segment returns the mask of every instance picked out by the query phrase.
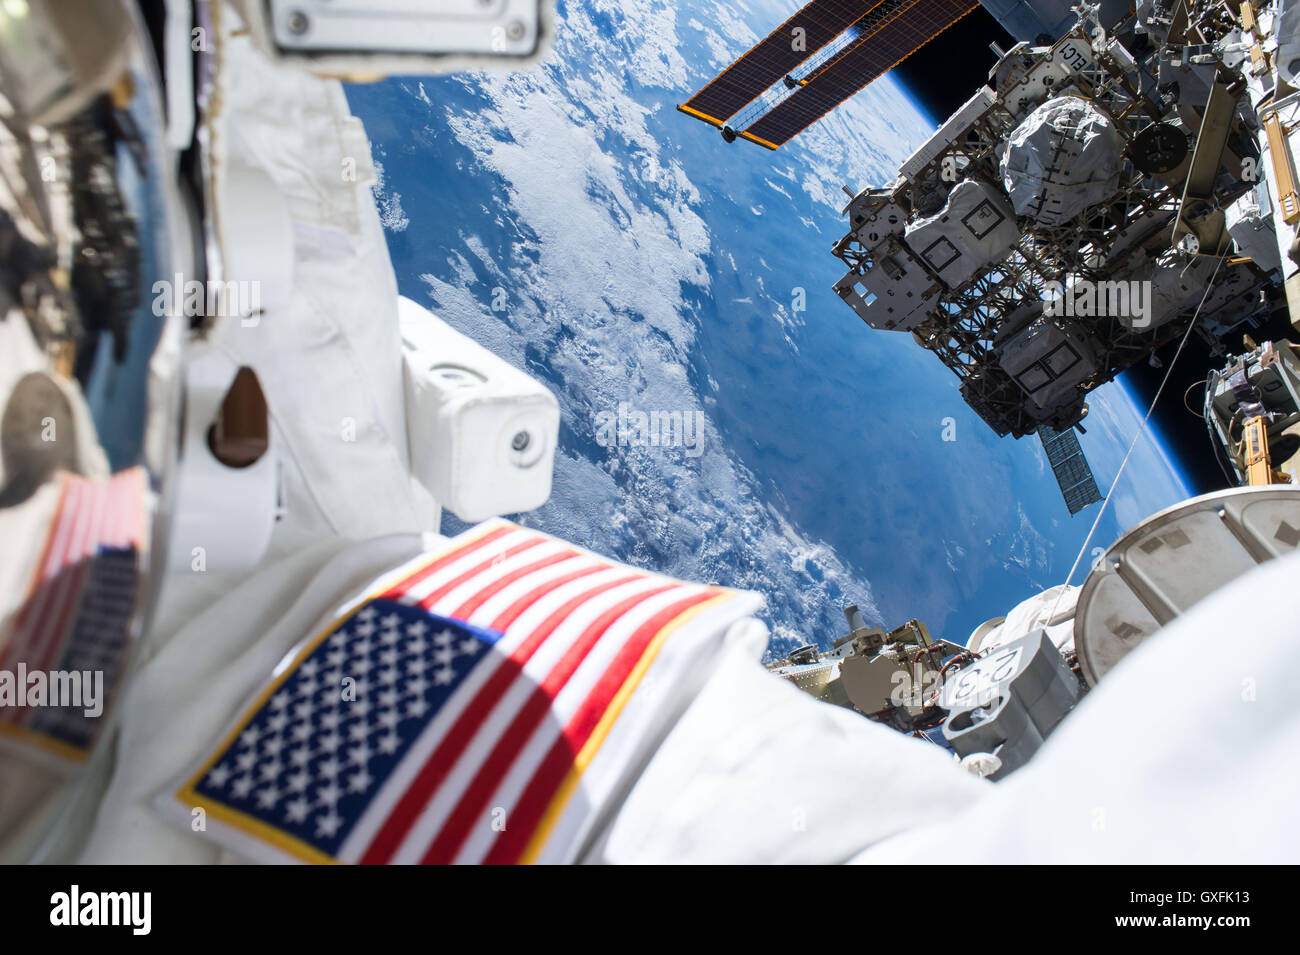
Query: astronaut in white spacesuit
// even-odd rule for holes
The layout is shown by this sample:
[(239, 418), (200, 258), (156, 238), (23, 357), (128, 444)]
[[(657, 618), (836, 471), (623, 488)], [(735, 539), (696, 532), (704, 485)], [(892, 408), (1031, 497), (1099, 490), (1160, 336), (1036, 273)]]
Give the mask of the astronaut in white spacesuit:
[[(384, 856), (382, 836), (424, 771), (390, 770), (391, 805), (370, 823), (358, 809), (351, 838), (335, 843), (329, 827), (289, 831), (296, 802), (263, 786), (266, 814), (234, 812), (235, 798), (220, 797), (225, 753), (293, 789), (292, 775), (252, 742), (244, 752), (234, 740), (273, 725), (276, 681), (304, 679), (304, 639), (357, 633), (369, 599), (445, 577), (464, 605), (508, 596), (506, 562), (524, 558), (502, 549), (476, 585), (455, 574), (482, 528), (452, 542), (438, 534), (438, 507), (485, 489), (453, 486), (459, 472), (441, 475), (441, 501), (419, 477), (421, 448), (450, 404), (421, 404), (421, 365), (402, 329), (423, 324), (431, 349), (462, 349), (460, 368), (490, 376), (495, 365), (414, 303), (400, 304), (370, 188), (369, 146), (337, 83), (267, 58), (227, 5), (220, 4), (219, 61), (205, 128), (214, 165), (211, 193), (223, 215), (210, 239), (229, 279), (287, 262), (288, 287), (264, 288), (264, 314), (214, 324), (184, 360), (213, 363), (221, 391), (236, 367), (253, 368), (270, 412), (274, 510), (269, 520), (248, 502), (265, 488), (256, 475), (230, 493), (181, 465), (172, 518), (170, 564), (103, 751), (67, 798), (74, 811), (8, 838), (31, 858), (96, 863), (204, 863), (326, 858), (353, 861), (489, 860), (521, 815), (535, 814), (523, 859), (587, 862), (1282, 862), (1300, 859), (1300, 837), (1292, 827), (1300, 727), (1282, 683), (1300, 664), (1293, 587), (1300, 557), (1279, 559), (1224, 588), (1135, 650), (1068, 718), (1027, 766), (996, 785), (965, 771), (942, 749), (807, 697), (759, 665), (768, 637), (753, 595), (709, 591), (706, 607), (642, 656), (572, 753), (560, 748), (556, 793), (570, 797), (566, 808), (526, 806), (530, 784), (502, 812), (495, 803), (528, 753), (524, 745), (446, 856), (434, 851), (456, 809), (437, 815), (438, 796), (419, 804)], [(518, 412), (542, 439), (554, 408), (522, 384)], [(618, 566), (551, 540), (515, 544), (554, 550), (555, 561), (599, 562), (597, 573), (619, 574)], [(469, 793), (482, 767), (463, 754), (447, 777), (464, 772)], [(438, 431), (470, 453), (491, 454), (471, 435)], [(451, 732), (430, 722), (431, 764)], [(491, 654), (510, 642), (507, 628), (479, 639)], [(489, 522), (486, 533), (507, 540), (527, 532)], [(668, 587), (644, 574), (624, 587)], [(298, 821), (318, 811), (322, 798), (305, 800)], [(507, 487), (499, 514), (521, 510)], [(550, 487), (532, 476), (524, 497)], [(376, 830), (368, 843), (354, 838), (368, 824)]]

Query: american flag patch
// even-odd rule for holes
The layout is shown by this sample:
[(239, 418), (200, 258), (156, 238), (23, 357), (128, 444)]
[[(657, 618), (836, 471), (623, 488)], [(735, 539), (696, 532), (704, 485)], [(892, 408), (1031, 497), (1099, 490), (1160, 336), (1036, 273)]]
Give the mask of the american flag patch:
[[(147, 527), (147, 479), (142, 468), (130, 468), (103, 480), (61, 474), (58, 502), (28, 594), (8, 633), (0, 634), (0, 671), (101, 672), (105, 696), (112, 699), (127, 662)], [(25, 748), (33, 747), (59, 764), (77, 765), (89, 754), (107, 714), (108, 705), (99, 716), (88, 716), (81, 707), (0, 706), (0, 736)]]
[[(189, 826), (193, 808), (204, 809), (208, 836), (251, 858), (267, 862), (424, 863), (568, 862), (632, 759), (637, 732), (654, 714), (635, 692), (670, 637), (687, 645), (717, 641), (731, 623), (755, 613), (761, 601), (752, 594), (686, 583), (617, 564), (530, 529), (495, 520), (402, 567), (288, 656), (207, 759), (157, 800), (161, 812)], [(662, 654), (686, 666), (687, 655)]]

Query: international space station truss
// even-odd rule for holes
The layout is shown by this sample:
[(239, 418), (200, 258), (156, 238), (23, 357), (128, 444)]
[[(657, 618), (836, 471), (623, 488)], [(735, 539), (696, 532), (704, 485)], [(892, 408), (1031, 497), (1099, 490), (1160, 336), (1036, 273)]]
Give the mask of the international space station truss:
[[(1221, 226), (1213, 249), (1199, 249), (1195, 230), (1180, 247), (1170, 244), (1171, 231), (1192, 213), (1181, 196), (1202, 116), (1167, 101), (1154, 54), (1140, 63), (1116, 38), (1095, 49), (1095, 25), (1082, 21), (1052, 46), (1018, 45), (992, 73), (998, 89), (982, 88), (905, 164), (890, 188), (864, 190), (845, 209), (852, 228), (831, 250), (850, 270), (834, 287), (871, 327), (909, 332), (962, 379), (962, 395), (998, 435), (1025, 436), (1047, 423), (1059, 430), (1076, 424), (1084, 413), (1083, 395), (1184, 334), (1216, 265), (1226, 243)], [(1242, 261), (1222, 268), (1204, 305), (1198, 331), (1211, 340), (1260, 309), (1260, 292), (1269, 282), (1263, 270)], [(1037, 107), (1061, 96), (1093, 128), (1080, 138), (1067, 135), (1081, 120), (1068, 114), (1041, 138), (1045, 148), (1031, 155), (1030, 187), (1020, 210), (1004, 188), (1008, 144)], [(1213, 157), (1232, 166), (1227, 175), (1210, 174), (1212, 205), (1222, 210), (1255, 188), (1241, 170), (1259, 167), (1254, 142), (1230, 115)], [(1109, 137), (1095, 164), (1088, 176), (1113, 178), (1102, 198), (1068, 215), (1058, 206), (1088, 182), (1068, 183), (1051, 164), (1080, 166), (1082, 146)], [(951, 214), (972, 205), (983, 211), (977, 234)], [(1232, 99), (1233, 87), (1211, 73), (1205, 96), (1217, 90)], [(1062, 321), (1043, 322), (1055, 297)], [(1134, 300), (1112, 307), (1132, 291)], [(1078, 293), (1092, 292), (1085, 305)]]

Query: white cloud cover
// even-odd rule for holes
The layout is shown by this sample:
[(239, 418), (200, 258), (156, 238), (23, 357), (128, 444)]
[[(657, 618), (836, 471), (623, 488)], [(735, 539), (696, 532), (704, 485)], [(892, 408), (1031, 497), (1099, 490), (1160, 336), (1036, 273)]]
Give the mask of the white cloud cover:
[[(500, 200), (520, 234), (508, 269), (493, 261), (479, 238), (463, 235), (467, 252), (508, 291), (508, 309), (495, 315), (469, 286), (466, 257), (449, 262), (450, 274), (422, 274), (435, 310), (517, 365), (543, 360), (562, 387), (563, 426), (576, 435), (590, 434), (594, 415), (626, 400), (643, 409), (709, 412), (689, 379), (689, 362), (700, 319), (682, 289), (710, 290), (708, 258), (717, 253), (699, 209), (707, 200), (646, 126), (650, 110), (628, 92), (628, 83), (679, 90), (691, 84), (676, 36), (677, 14), (666, 2), (628, 4), (599, 0), (566, 10), (547, 67), (526, 74), (475, 76), (473, 86), (487, 98), (485, 109), (447, 113), (446, 120), (459, 141), (506, 184)], [(568, 450), (558, 455), (552, 500), (524, 519), (572, 539), (669, 573), (758, 590), (769, 596), (777, 649), (827, 637), (822, 624), (838, 616), (835, 598), (850, 593), (868, 615), (876, 614), (866, 576), (843, 562), (826, 542), (808, 537), (760, 497), (758, 481), (719, 441), (706, 423), (703, 455), (692, 460), (676, 449), (625, 449), (598, 459)], [(781, 174), (808, 191), (819, 178), (884, 160), (870, 138), (881, 126), (864, 105), (847, 154), (828, 139), (809, 151), (815, 162)], [(722, 11), (715, 30), (706, 29), (710, 45), (733, 53), (755, 37)], [(792, 331), (803, 323), (782, 306), (777, 318)], [(913, 108), (894, 88), (886, 89), (894, 107)], [(773, 183), (777, 198), (790, 195)]]
[[(757, 38), (732, 11), (703, 4), (685, 22), (664, 0), (594, 0), (566, 7), (545, 67), (522, 74), (482, 74), (458, 80), (483, 103), (475, 109), (445, 107), (420, 84), (403, 85), (503, 186), (481, 200), (512, 235), (510, 250), (497, 261), (484, 239), (462, 229), (459, 250), (443, 256), (447, 266), (421, 274), (433, 310), (517, 366), (537, 370), (559, 393), (563, 433), (551, 501), (522, 519), (579, 543), (675, 575), (757, 590), (768, 597), (776, 653), (805, 642), (826, 642), (840, 631), (838, 604), (852, 600), (872, 619), (882, 620), (865, 568), (848, 565), (827, 542), (803, 531), (769, 500), (759, 479), (720, 438), (712, 421), (718, 384), (706, 371), (693, 383), (692, 352), (702, 327), (695, 301), (714, 294), (710, 269), (740, 268), (730, 250), (714, 243), (704, 209), (715, 198), (697, 188), (668, 146), (648, 128), (658, 106), (644, 90), (690, 90), (708, 64), (685, 65), (679, 29), (698, 34), (706, 47), (729, 59)], [(888, 76), (805, 133), (798, 151), (775, 156), (768, 180), (775, 216), (797, 227), (785, 204), (799, 190), (836, 216), (845, 200), (840, 186), (880, 185), (925, 135), (929, 124)], [(592, 447), (593, 418), (622, 402), (641, 409), (705, 413), (703, 453), (694, 459), (677, 449)], [(1032, 579), (1048, 572), (1051, 544), (1017, 503), (1006, 507), (1018, 515), (1001, 540), (1006, 566)], [(806, 321), (767, 293), (761, 276), (750, 275), (794, 356)], [(976, 573), (959, 541), (938, 541), (954, 579), (968, 592)], [(400, 195), (385, 190), (381, 163), (376, 194), (389, 229), (407, 228)], [(495, 313), (481, 287), (483, 278), (506, 291), (507, 308)], [(936, 581), (937, 602), (950, 605), (960, 599), (951, 582)], [(1115, 433), (1123, 432), (1125, 401), (1103, 414)], [(1143, 506), (1141, 495), (1114, 503), (1121, 517)], [(900, 547), (916, 539), (910, 527), (897, 528)], [(779, 4), (754, 17), (779, 23)]]

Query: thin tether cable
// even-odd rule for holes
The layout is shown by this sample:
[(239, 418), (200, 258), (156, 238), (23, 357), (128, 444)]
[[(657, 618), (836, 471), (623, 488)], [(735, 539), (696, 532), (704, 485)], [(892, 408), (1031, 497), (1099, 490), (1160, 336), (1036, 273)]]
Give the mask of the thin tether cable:
[(1195, 327), (1201, 310), (1213, 286), (1222, 263), (1227, 254), (1219, 257), (1206, 289), (1169, 365), (1141, 423), (1102, 502), (1101, 507), (1084, 541), (1047, 619), (1054, 618), (1064, 595), (1096, 531), (1128, 462), (1138, 442), (1145, 432), (1147, 424), (1192, 331)]

